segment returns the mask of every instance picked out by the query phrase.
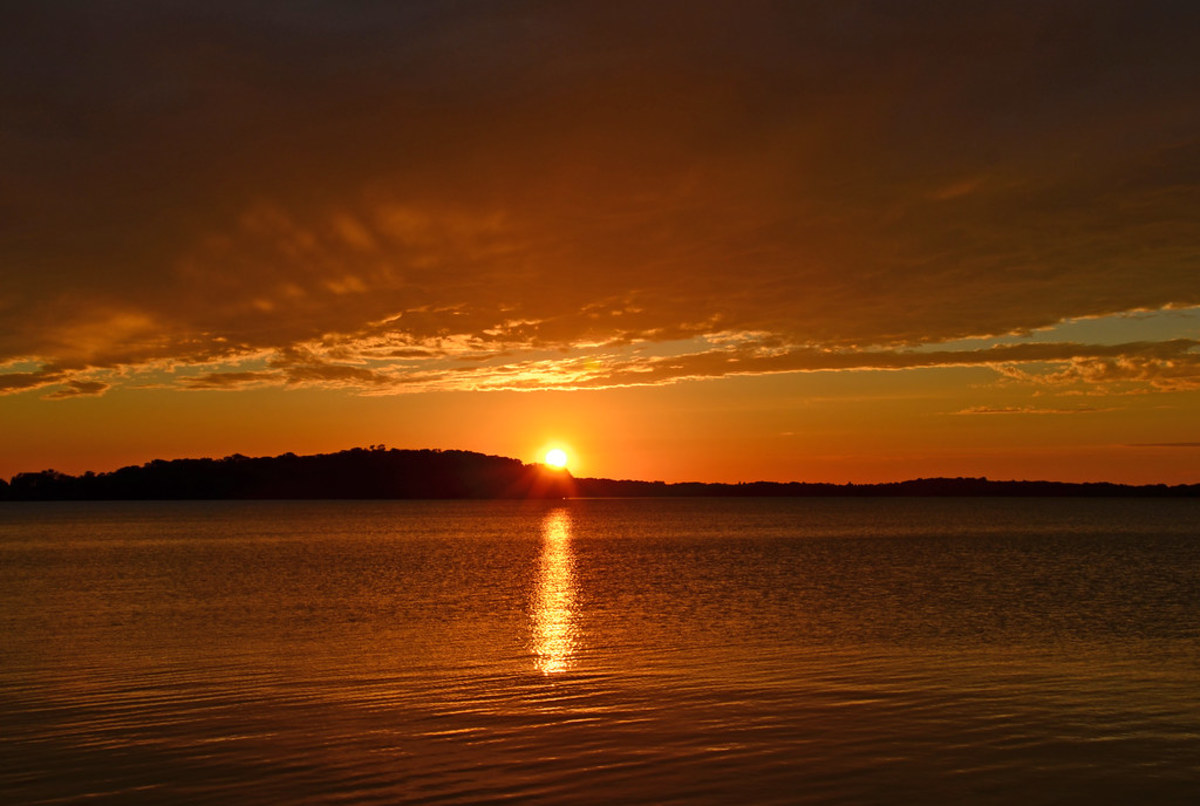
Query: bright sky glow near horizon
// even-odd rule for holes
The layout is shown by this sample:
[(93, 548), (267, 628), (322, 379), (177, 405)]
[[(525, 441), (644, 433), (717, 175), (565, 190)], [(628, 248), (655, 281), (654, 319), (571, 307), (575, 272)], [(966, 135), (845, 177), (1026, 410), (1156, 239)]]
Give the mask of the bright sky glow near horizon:
[(48, 468), (74, 473), (175, 457), (327, 452), (358, 446), (466, 449), (542, 462), (549, 447), (567, 445), (573, 475), (676, 481), (885, 481), (934, 475), (1145, 483), (1200, 482), (1200, 69), (1200, 5), (1174, 2), (658, 2), (134, 3), (20, 5), (0, 13), (0, 477)]

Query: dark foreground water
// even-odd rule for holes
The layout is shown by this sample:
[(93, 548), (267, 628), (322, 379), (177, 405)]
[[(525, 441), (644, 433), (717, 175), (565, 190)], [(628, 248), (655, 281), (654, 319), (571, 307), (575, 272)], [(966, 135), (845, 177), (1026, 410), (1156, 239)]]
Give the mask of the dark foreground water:
[(5, 803), (361, 803), (481, 801), (891, 803), (1194, 803), (1200, 795), (1200, 501), (960, 500), (611, 500), (532, 504), (498, 502), (102, 503), (0, 505), (0, 795)]

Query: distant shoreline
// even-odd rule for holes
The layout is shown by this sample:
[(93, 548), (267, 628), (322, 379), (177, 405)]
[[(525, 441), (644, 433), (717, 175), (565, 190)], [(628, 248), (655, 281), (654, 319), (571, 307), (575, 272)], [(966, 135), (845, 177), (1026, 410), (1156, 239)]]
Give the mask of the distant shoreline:
[[(869, 484), (843, 484), (787, 482), (713, 483), (673, 483), (582, 479), (576, 480), (589, 492), (576, 497), (587, 498), (613, 497), (626, 498), (666, 497), (673, 498), (722, 497), (745, 498), (862, 498), (1002, 497), (1045, 498), (1068, 497), (1109, 498), (1179, 498), (1200, 497), (1200, 485), (1124, 485), (1108, 483), (1080, 483), (1037, 481), (994, 481), (983, 478), (921, 478), (907, 481)], [(644, 491), (633, 490), (625, 491), (625, 485), (651, 488)], [(615, 485), (623, 491), (610, 493), (600, 492)]]
[(246, 457), (238, 454), (220, 459), (157, 460), (104, 473), (73, 476), (50, 470), (15, 475), (10, 482), (0, 481), (0, 500), (19, 501), (114, 500), (341, 500), (639, 498), (802, 498), (989, 497), (1200, 498), (1200, 484), (1164, 485), (1127, 485), (1103, 482), (995, 481), (984, 478), (933, 478), (871, 484), (786, 482), (708, 483), (575, 478), (565, 471), (504, 457), (454, 450), (390, 450), (379, 447), (305, 456)]

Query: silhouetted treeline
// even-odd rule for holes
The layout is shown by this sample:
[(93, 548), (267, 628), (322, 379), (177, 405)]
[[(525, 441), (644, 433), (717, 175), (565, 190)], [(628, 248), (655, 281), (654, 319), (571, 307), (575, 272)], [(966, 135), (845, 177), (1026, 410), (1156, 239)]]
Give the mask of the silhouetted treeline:
[(464, 451), (390, 450), (376, 447), (303, 457), (290, 453), (275, 457), (250, 458), (238, 454), (221, 459), (159, 460), (106, 473), (71, 476), (51, 470), (18, 474), (6, 487), (9, 500), (262, 499), (524, 498), (560, 498), (572, 494), (570, 474), (512, 459)]
[(0, 499), (23, 500), (246, 499), (332, 499), (642, 497), (924, 497), (948, 496), (1027, 497), (1200, 497), (1200, 484), (1131, 486), (1106, 483), (1071, 483), (1036, 481), (993, 481), (983, 478), (937, 478), (878, 484), (845, 484), (756, 482), (734, 484), (712, 483), (674, 483), (590, 478), (574, 479), (568, 472), (523, 463), (515, 459), (454, 450), (389, 450), (376, 446), (331, 454), (250, 458), (238, 454), (221, 459), (158, 460), (105, 473), (72, 476), (51, 470), (18, 474), (7, 484), (0, 479)]
[(983, 478), (959, 478), (920, 479), (876, 484), (787, 483), (762, 481), (736, 484), (687, 482), (674, 483), (588, 478), (575, 479), (576, 496), (585, 497), (973, 497), (1200, 497), (1200, 484), (1168, 486), (1163, 484), (1138, 486), (1103, 483), (1074, 483), (1039, 481), (994, 481)]

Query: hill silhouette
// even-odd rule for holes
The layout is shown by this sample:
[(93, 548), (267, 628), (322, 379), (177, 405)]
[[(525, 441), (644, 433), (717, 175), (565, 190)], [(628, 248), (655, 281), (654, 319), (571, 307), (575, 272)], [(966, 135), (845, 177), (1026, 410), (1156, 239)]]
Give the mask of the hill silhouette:
[(223, 458), (160, 460), (107, 472), (72, 476), (52, 470), (17, 474), (7, 484), (0, 479), (0, 500), (373, 499), (505, 499), (591, 497), (935, 497), (963, 496), (1010, 497), (1200, 497), (1200, 484), (1135, 486), (1106, 483), (1073, 483), (1038, 481), (992, 481), (985, 478), (935, 478), (876, 484), (845, 484), (758, 482), (731, 484), (574, 478), (569, 472), (515, 459), (459, 450), (399, 450), (373, 446), (334, 453), (303, 456), (288, 452), (279, 456), (251, 458), (237, 454)]
[(562, 498), (572, 494), (571, 477), (567, 473), (502, 457), (457, 450), (388, 450), (379, 445), (334, 453), (303, 456), (287, 453), (279, 456), (251, 458), (237, 454), (217, 460), (209, 458), (198, 459), (158, 460), (105, 473), (71, 476), (51, 470), (16, 475), (8, 485), (7, 497), (12, 500), (248, 499)]

